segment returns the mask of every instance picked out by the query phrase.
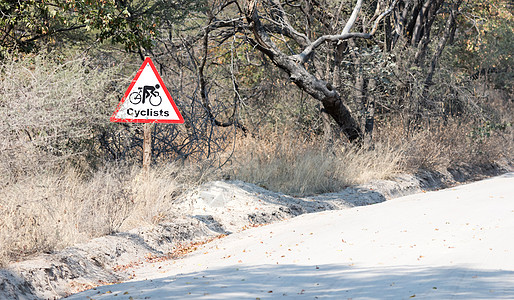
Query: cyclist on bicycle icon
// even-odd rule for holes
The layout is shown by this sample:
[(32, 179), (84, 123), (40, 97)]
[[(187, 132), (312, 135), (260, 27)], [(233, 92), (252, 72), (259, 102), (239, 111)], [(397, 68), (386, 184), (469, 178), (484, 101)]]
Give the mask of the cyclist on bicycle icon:
[[(151, 86), (145, 85), (143, 88), (143, 103), (145, 103), (145, 101), (147, 98), (147, 96), (149, 100), (152, 96), (158, 97), (160, 95), (155, 90), (160, 88), (160, 85), (158, 84), (154, 85), (156, 86)], [(148, 97), (149, 96), (151, 97)]]
[(157, 90), (157, 89), (161, 88), (159, 84), (154, 85), (156, 86), (146, 85), (137, 89), (140, 91), (135, 92), (133, 92), (129, 95), (129, 99), (131, 103), (136, 104), (140, 104), (138, 103), (144, 104), (147, 99), (152, 106), (157, 106), (161, 104), (162, 100), (162, 98)]

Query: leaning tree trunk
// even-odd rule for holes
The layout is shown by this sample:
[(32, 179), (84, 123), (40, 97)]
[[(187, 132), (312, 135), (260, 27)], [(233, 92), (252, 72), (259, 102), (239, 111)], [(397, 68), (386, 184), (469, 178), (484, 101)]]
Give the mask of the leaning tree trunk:
[[(332, 85), (325, 81), (317, 78), (306, 70), (303, 65), (298, 63), (292, 58), (281, 53), (277, 52), (272, 49), (263, 49), (259, 49), (268, 56), (274, 63), (288, 74), (290, 79), (300, 88), (322, 103), (324, 109), (336, 122), (340, 127), (342, 131), (351, 142), (359, 142), (361, 138), (362, 134), (359, 124), (353, 117), (351, 112), (347, 106), (343, 102), (340, 92), (333, 88)], [(257, 45), (258, 48), (262, 46)]]

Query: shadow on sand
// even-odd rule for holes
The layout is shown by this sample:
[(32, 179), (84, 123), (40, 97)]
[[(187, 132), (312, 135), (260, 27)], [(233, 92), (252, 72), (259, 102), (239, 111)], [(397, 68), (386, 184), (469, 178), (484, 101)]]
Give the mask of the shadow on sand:
[(514, 299), (514, 272), (498, 270), (476, 270), (463, 267), (414, 267), (410, 266), (398, 267), (363, 268), (329, 264), (330, 265), (285, 265), (235, 266), (150, 280), (128, 282), (116, 285), (102, 287), (72, 296), (72, 299), (85, 299), (89, 297), (96, 299), (123, 299), (130, 297), (137, 299), (292, 299), (407, 299), (411, 298), (434, 299)]

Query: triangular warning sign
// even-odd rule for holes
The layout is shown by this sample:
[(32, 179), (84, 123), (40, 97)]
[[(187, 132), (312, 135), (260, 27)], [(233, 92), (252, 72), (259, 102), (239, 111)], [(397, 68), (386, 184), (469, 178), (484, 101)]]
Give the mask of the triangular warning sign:
[(176, 105), (164, 84), (153, 63), (149, 57), (147, 57), (140, 68), (110, 119), (111, 122), (155, 123), (184, 123), (183, 118), (178, 110)]

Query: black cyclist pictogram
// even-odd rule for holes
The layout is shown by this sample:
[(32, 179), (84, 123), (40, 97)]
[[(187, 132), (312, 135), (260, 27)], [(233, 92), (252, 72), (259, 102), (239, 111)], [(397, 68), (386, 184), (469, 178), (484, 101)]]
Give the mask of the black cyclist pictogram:
[(132, 92), (129, 96), (129, 100), (132, 104), (136, 104), (136, 105), (140, 103), (143, 104), (148, 100), (149, 103), (153, 106), (158, 106), (162, 103), (162, 98), (157, 90), (157, 89), (161, 88), (159, 84), (154, 85), (156, 86), (146, 85), (142, 87), (138, 87), (138, 91), (136, 92), (137, 91)]

